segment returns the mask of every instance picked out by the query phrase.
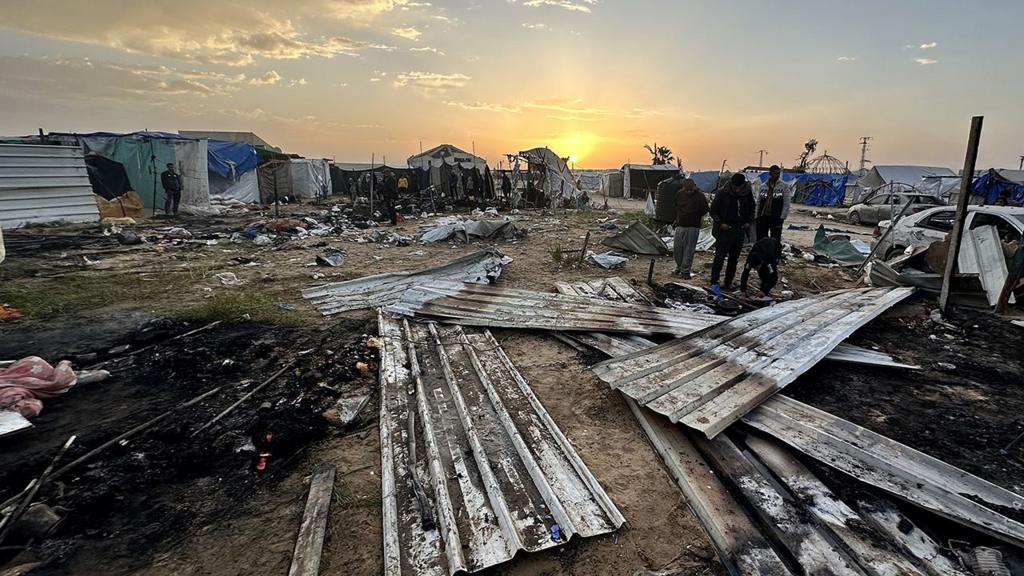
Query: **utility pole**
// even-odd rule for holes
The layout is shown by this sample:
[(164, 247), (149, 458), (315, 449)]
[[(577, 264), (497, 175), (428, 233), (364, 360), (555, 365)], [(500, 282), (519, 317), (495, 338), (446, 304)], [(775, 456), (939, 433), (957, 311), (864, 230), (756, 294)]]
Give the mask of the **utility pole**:
[(864, 136), (860, 138), (859, 143), (861, 147), (861, 155), (859, 169), (859, 174), (864, 175), (866, 168), (866, 164), (871, 161), (865, 156), (869, 147), (869, 143), (873, 138), (870, 136)]
[(759, 153), (759, 158), (758, 167), (763, 167), (764, 165), (764, 158), (768, 151), (763, 149), (761, 149), (757, 152)]

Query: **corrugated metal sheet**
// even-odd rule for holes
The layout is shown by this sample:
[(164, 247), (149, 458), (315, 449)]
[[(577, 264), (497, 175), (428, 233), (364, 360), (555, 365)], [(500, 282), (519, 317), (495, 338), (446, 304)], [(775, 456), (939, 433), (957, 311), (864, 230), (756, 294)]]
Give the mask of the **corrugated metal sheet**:
[(722, 321), (723, 317), (617, 302), (608, 302), (591, 298), (479, 285), (444, 282), (437, 282), (427, 285), (418, 285), (406, 291), (398, 302), (387, 309), (394, 313), (450, 321), (465, 325), (548, 330), (616, 332), (646, 335), (661, 334), (684, 336), (707, 328)]
[(953, 520), (1018, 546), (1024, 545), (1024, 524), (1003, 515), (1002, 510), (1014, 510), (1019, 512), (1024, 504), (1024, 496), (1011, 492), (939, 460), (852, 423), (782, 395), (777, 395), (743, 418), (743, 422), (769, 434), (818, 461), (901, 498)]
[(611, 277), (599, 280), (580, 281), (572, 283), (556, 282), (555, 287), (559, 293), (574, 296), (581, 296), (629, 303), (650, 305), (649, 299), (626, 281), (618, 277)]
[[(473, 572), (507, 561), (520, 550), (532, 552), (560, 545), (578, 534), (585, 537), (614, 531), (625, 521), (498, 344), (488, 331), (396, 320), (380, 312), (379, 323), (383, 344), (381, 367), (381, 437), (385, 575), (449, 575), (459, 571)], [(557, 524), (558, 538), (551, 529)]]
[(412, 273), (408, 272), (388, 273), (309, 288), (302, 292), (303, 297), (312, 301), (325, 316), (356, 309), (386, 306), (397, 301), (403, 292), (418, 284), (430, 285), (442, 281), (454, 281), (472, 283), (489, 283), (499, 276), (504, 265), (512, 261), (494, 250), (481, 250), (440, 266)]
[(648, 408), (713, 437), (822, 359), (857, 329), (914, 291), (907, 288), (891, 289), (877, 288), (838, 291), (782, 303), (731, 319), (702, 334), (672, 342), (600, 363), (593, 368), (600, 378)]
[(28, 223), (57, 221), (78, 222), (99, 221), (99, 215), (81, 149), (76, 147), (12, 144), (0, 144), (0, 228), (14, 228)]

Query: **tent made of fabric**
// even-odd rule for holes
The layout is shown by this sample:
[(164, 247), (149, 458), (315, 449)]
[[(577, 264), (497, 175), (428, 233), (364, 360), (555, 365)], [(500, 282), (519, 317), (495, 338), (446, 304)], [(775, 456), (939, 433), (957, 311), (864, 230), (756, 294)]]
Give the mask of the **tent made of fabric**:
[(539, 172), (541, 176), (541, 189), (550, 204), (555, 206), (563, 201), (577, 198), (581, 193), (573, 175), (565, 161), (545, 146), (524, 151), (520, 151), (518, 155), (526, 161), (531, 172)]
[(127, 172), (121, 163), (96, 154), (89, 154), (84, 157), (89, 179), (95, 194), (107, 200), (112, 200), (125, 194), (133, 189)]
[(325, 197), (331, 194), (331, 178), (328, 160), (323, 159), (293, 158), (289, 163), (292, 188), (292, 193), (296, 198), (311, 199)]
[(449, 144), (442, 144), (416, 155), (412, 156), (407, 160), (409, 168), (423, 170), (444, 165), (459, 165), (464, 169), (477, 169), (482, 174), (487, 164), (486, 160)]
[(49, 138), (67, 145), (80, 145), (87, 154), (92, 153), (120, 163), (124, 166), (130, 181), (148, 209), (163, 209), (165, 198), (160, 176), (168, 164), (174, 164), (181, 177), (183, 188), (180, 201), (180, 208), (183, 213), (206, 214), (215, 212), (210, 203), (209, 188), (207, 140), (186, 138), (173, 133), (157, 132), (139, 132), (124, 134), (98, 132), (89, 134), (49, 133)]
[(273, 146), (253, 132), (227, 131), (197, 131), (179, 130), (178, 134), (186, 138), (216, 140), (230, 142), (247, 144), (258, 149), (266, 149), (266, 150), (280, 153), (281, 149)]
[[(1000, 197), (1005, 198), (1008, 204), (1020, 206), (1024, 203), (1024, 174), (1017, 175), (1013, 173), (1021, 171), (1002, 171), (991, 169), (974, 180), (971, 186), (971, 193), (973, 197), (981, 197), (986, 205), (995, 204)], [(1016, 175), (1017, 179), (1013, 179)]]
[(680, 170), (677, 166), (668, 164), (664, 165), (651, 165), (627, 164), (622, 167), (623, 179), (623, 198), (643, 199), (656, 193), (658, 183)]
[[(792, 201), (812, 206), (836, 207), (844, 205), (847, 184), (851, 174), (823, 174), (783, 171), (780, 179), (793, 187)], [(760, 183), (768, 182), (769, 172), (762, 172), (759, 177)]]
[(620, 198), (623, 196), (623, 173), (619, 171), (602, 174), (598, 193), (603, 197)]
[(702, 171), (698, 172), (693, 172), (689, 174), (689, 178), (693, 179), (697, 186), (702, 192), (707, 193), (713, 192), (717, 187), (721, 173), (718, 171)]
[(908, 184), (916, 187), (921, 185), (923, 178), (941, 176), (957, 176), (956, 172), (948, 168), (926, 166), (876, 165), (864, 176), (858, 180), (858, 185), (866, 189), (873, 189), (886, 184), (897, 183)]
[(210, 195), (216, 201), (228, 201), (233, 200), (248, 203), (259, 203), (260, 199), (257, 175), (256, 171), (259, 158), (255, 148), (251, 144), (218, 140), (208, 140), (208, 162)]

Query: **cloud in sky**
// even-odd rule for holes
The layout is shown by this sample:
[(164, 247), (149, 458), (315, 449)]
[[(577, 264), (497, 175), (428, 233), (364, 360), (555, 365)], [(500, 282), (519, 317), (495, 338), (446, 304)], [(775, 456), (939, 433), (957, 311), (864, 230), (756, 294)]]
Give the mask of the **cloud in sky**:
[(260, 76), (251, 78), (248, 84), (259, 85), (273, 85), (277, 84), (282, 80), (282, 76), (274, 70), (271, 70)]
[(533, 30), (550, 31), (551, 29), (547, 24), (541, 23), (522, 23), (522, 27), (526, 29)]
[(858, 57), (852, 56), (840, 56), (835, 59), (840, 62), (849, 62), (856, 61)]
[(930, 65), (935, 64), (939, 61), (935, 59), (925, 58), (915, 58), (913, 61), (920, 65)]
[(408, 40), (417, 41), (422, 34), (422, 32), (413, 27), (401, 27), (399, 28), (393, 28), (391, 31), (392, 35)]
[(421, 89), (428, 92), (442, 92), (464, 87), (472, 77), (459, 73), (445, 74), (439, 73), (416, 71), (411, 71), (404, 73), (398, 74), (393, 83), (395, 87), (413, 87)]
[(331, 58), (340, 55), (356, 55), (371, 49), (391, 50), (391, 47), (341, 35), (315, 35), (296, 26), (296, 18), (328, 15), (337, 19), (361, 21), (409, 4), (400, 0), (301, 0), (279, 5), (268, 4), (255, 11), (250, 3), (239, 0), (179, 0), (166, 6), (144, 2), (127, 3), (105, 0), (78, 3), (55, 0), (7, 0), (4, 4), (4, 14), (0, 27), (64, 40), (105, 46), (117, 49), (193, 62), (240, 66), (251, 65), (258, 59), (294, 59), (310, 57)]
[(592, 12), (591, 7), (597, 5), (597, 0), (581, 0), (577, 1), (571, 0), (526, 0), (521, 4), (528, 7), (542, 7), (547, 6), (556, 7), (575, 12), (588, 13)]
[(445, 52), (435, 48), (426, 46), (420, 47), (413, 47), (409, 48), (409, 52), (430, 52), (436, 54), (440, 56), (445, 56), (446, 54)]
[(516, 106), (511, 106), (492, 104), (484, 102), (470, 102), (444, 101), (444, 104), (465, 110), (474, 111), (499, 112), (510, 113), (520, 113), (520, 108)]
[(929, 49), (934, 48), (938, 45), (937, 42), (933, 41), (932, 42), (924, 43), (920, 45), (920, 49)]

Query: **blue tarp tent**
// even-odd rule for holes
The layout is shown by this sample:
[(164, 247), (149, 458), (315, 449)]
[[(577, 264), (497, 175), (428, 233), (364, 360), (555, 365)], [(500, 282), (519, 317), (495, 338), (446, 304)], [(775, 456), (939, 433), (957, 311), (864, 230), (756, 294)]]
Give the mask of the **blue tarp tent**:
[(715, 190), (721, 173), (717, 171), (704, 171), (700, 172), (693, 172), (688, 176), (693, 179), (698, 187), (702, 192), (709, 193)]
[[(783, 171), (782, 180), (794, 187), (793, 201), (811, 206), (842, 206), (845, 199), (846, 185), (850, 174), (828, 174), (798, 173)], [(763, 172), (760, 177), (761, 183), (766, 182), (769, 176), (767, 172)]]
[(1008, 203), (1016, 205), (1024, 205), (1024, 184), (1012, 181), (999, 174), (995, 169), (990, 170), (974, 180), (971, 186), (972, 196), (984, 198), (985, 205), (995, 204), (997, 199), (1002, 196), (1007, 198)]
[(226, 178), (239, 175), (256, 169), (258, 162), (258, 156), (254, 147), (249, 144), (216, 140), (208, 140), (208, 167), (210, 171)]

